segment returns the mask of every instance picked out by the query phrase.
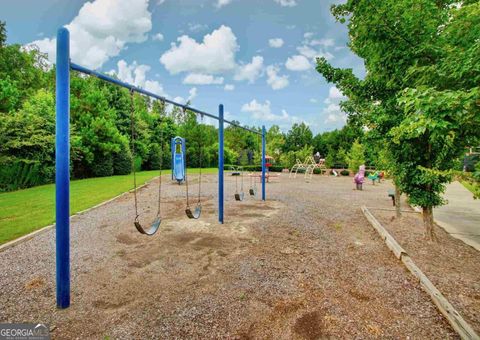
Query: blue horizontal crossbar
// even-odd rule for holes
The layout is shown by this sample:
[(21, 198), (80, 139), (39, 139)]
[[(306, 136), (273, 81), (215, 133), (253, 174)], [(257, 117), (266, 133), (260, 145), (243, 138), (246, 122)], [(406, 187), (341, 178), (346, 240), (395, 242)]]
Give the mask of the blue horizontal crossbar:
[[(71, 69), (88, 75), (96, 77), (103, 80), (139, 93), (182, 108), (182, 109), (192, 111), (192, 112), (212, 118), (219, 121), (219, 117), (214, 115), (191, 107), (168, 99), (164, 97), (125, 82), (119, 80), (107, 75), (84, 67), (71, 62), (70, 65)], [(260, 135), (262, 133), (242, 126), (230, 121), (224, 120), (224, 122), (229, 124)]]

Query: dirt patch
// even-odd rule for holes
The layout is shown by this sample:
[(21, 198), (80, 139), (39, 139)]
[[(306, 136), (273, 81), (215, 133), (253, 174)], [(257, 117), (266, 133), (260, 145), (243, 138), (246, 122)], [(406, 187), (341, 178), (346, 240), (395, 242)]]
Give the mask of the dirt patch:
[(293, 328), (294, 332), (303, 338), (310, 340), (314, 340), (319, 338), (328, 336), (328, 334), (323, 333), (323, 321), (321, 313), (318, 311), (313, 311), (305, 314), (298, 318), (295, 323)]
[(439, 241), (433, 242), (425, 241), (423, 236), (424, 230), (421, 214), (413, 213), (404, 213), (401, 219), (395, 219), (393, 213), (371, 209), (371, 211), (375, 216), (402, 246), (420, 268), (474, 329), (480, 335), (480, 273), (479, 269), (480, 263), (480, 253), (472, 247), (451, 236), (439, 227), (435, 225), (435, 232)]
[[(131, 223), (135, 215), (132, 193), (78, 216), (72, 223), (71, 248), (72, 306), (65, 310), (57, 310), (55, 303), (55, 265), (54, 230), (48, 231), (29, 241), (0, 253), (0, 323), (24, 320), (28, 310), (28, 319), (55, 325), (52, 337), (61, 339), (80, 338), (218, 338), (283, 339), (404, 337), (436, 339), (457, 337), (417, 282), (392, 255), (361, 213), (360, 206), (364, 204), (386, 207), (392, 206), (386, 192), (391, 184), (365, 185), (363, 191), (354, 191), (351, 178), (337, 178), (314, 176), (310, 183), (280, 175), (278, 184), (267, 184), (267, 203), (249, 195), (243, 202), (234, 201), (235, 181), (226, 176), (225, 189), (225, 224), (218, 224), (216, 175), (207, 175), (202, 183), (202, 217), (198, 220), (190, 220), (185, 215), (185, 186), (175, 184), (162, 186), (162, 225), (156, 235), (150, 237), (139, 234)], [(150, 221), (155, 217), (158, 188), (156, 180), (138, 192), (138, 203), (141, 222)], [(24, 284), (37, 277), (44, 278), (44, 283)], [(451, 266), (462, 266), (460, 261)]]

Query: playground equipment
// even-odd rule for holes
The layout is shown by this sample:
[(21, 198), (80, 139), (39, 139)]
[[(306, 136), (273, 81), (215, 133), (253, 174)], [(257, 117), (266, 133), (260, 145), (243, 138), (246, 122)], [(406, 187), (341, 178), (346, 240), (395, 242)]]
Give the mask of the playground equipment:
[(321, 171), (326, 171), (325, 163), (325, 159), (319, 159), (318, 164), (312, 156), (309, 160), (310, 161), (314, 160), (313, 161), (313, 163), (308, 164), (306, 169), (305, 172), (305, 180), (310, 181), (314, 173), (314, 170), (317, 168), (321, 169)]
[[(198, 194), (197, 201), (193, 212), (190, 207), (189, 200), (189, 190), (188, 177), (185, 173), (186, 191), (186, 207), (185, 211), (188, 218), (193, 219), (197, 219), (200, 217), (202, 209), (201, 200), (201, 195), (202, 173), (202, 161), (203, 157), (202, 138), (200, 135), (198, 143), (199, 147), (199, 175)], [(203, 124), (203, 115), (201, 115), (201, 121)], [(185, 112), (185, 108), (184, 109)]]
[[(134, 185), (133, 194), (134, 192), (135, 214), (134, 225), (139, 232), (146, 235), (151, 236), (155, 234), (159, 228), (161, 221), (161, 195), (162, 173), (162, 162), (163, 156), (161, 146), (160, 149), (159, 160), (160, 160), (158, 200), (157, 213), (155, 218), (148, 229), (143, 228), (139, 220), (137, 193), (135, 158), (135, 142), (136, 138), (135, 127), (135, 120), (134, 97), (134, 93), (131, 89), (130, 93), (131, 109), (131, 114), (130, 118), (131, 122), (131, 135), (132, 145), (131, 149), (132, 157), (132, 168)], [(160, 140), (163, 141), (163, 133), (161, 130)]]
[(257, 187), (255, 179), (253, 176), (253, 174), (250, 174), (250, 183), (249, 194), (252, 196), (256, 196), (257, 194)]
[(307, 156), (304, 162), (301, 162), (301, 161), (297, 159), (295, 164), (290, 171), (289, 178), (296, 178), (296, 176), (299, 170), (304, 171), (304, 179), (307, 181), (311, 179), (315, 168), (318, 168), (325, 169), (324, 163), (324, 159), (321, 163), (322, 159), (319, 163), (315, 162), (314, 157), (312, 156)]
[[(265, 164), (266, 146), (266, 128), (262, 125), (262, 132), (256, 131), (224, 119), (224, 106), (220, 103), (217, 116), (171, 100), (101, 73), (70, 62), (70, 40), (68, 28), (60, 28), (57, 33), (56, 46), (56, 112), (55, 157), (55, 188), (56, 196), (55, 200), (56, 216), (55, 240), (56, 244), (56, 295), (57, 307), (62, 309), (70, 306), (70, 132), (70, 70), (76, 71), (94, 77), (130, 90), (132, 94), (135, 92), (190, 111), (202, 117), (206, 116), (218, 121), (218, 170), (218, 223), (224, 223), (224, 127), (225, 123), (232, 125), (262, 136), (262, 200), (266, 201), (266, 168)], [(195, 219), (197, 211), (190, 211)], [(136, 188), (133, 194), (136, 198)]]
[(179, 185), (185, 180), (186, 176), (186, 146), (185, 139), (181, 137), (177, 136), (171, 139), (172, 168), (172, 180), (176, 180)]
[(363, 189), (362, 186), (364, 182), (365, 174), (365, 165), (361, 165), (358, 172), (354, 177), (354, 183), (356, 184), (356, 188), (357, 190), (361, 190)]
[(375, 185), (375, 181), (381, 182), (380, 181), (380, 172), (378, 171), (376, 171), (373, 173), (368, 174), (368, 179), (372, 180), (372, 184)]
[[(236, 175), (235, 178), (235, 192), (234, 196), (236, 201), (243, 201), (244, 199), (244, 189), (243, 191), (244, 184), (243, 167), (238, 167), (238, 168), (240, 175)], [(238, 177), (242, 178), (241, 179), (241, 183), (240, 192), (238, 189)]]

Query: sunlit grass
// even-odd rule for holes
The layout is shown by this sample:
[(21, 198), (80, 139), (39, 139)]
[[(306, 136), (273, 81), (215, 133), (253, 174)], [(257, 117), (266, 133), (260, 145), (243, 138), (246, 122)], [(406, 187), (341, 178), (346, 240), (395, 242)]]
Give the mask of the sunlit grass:
[[(22, 190), (0, 194), (0, 244), (4, 243), (51, 224), (55, 222), (55, 184), (50, 184)], [(70, 214), (74, 214), (78, 212), (89, 208), (132, 189), (133, 187), (133, 175), (127, 175), (123, 176), (116, 176), (84, 179), (72, 181), (70, 194), (71, 200)], [(136, 173), (137, 181), (138, 186), (150, 180), (158, 175), (158, 169), (154, 171), (145, 171)], [(207, 169), (202, 169), (202, 173), (217, 173), (217, 168), (209, 168)], [(198, 169), (188, 169), (188, 173), (198, 173)], [(170, 173), (170, 170), (165, 170), (165, 173)]]

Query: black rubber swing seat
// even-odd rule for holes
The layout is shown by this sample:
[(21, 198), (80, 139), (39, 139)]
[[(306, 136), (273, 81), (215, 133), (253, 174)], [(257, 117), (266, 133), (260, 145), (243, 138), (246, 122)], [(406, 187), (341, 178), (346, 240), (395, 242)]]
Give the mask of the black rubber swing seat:
[(242, 193), (235, 193), (235, 200), (239, 201), (243, 201), (244, 199), (244, 192), (240, 192)]
[(202, 209), (202, 207), (199, 203), (195, 208), (193, 212), (192, 211), (189, 207), (186, 208), (185, 212), (188, 218), (193, 219), (197, 219), (200, 217)]
[(251, 188), (250, 187), (249, 192), (251, 196), (256, 196), (257, 192), (255, 188)]
[(153, 222), (149, 228), (145, 230), (138, 221), (135, 221), (134, 224), (136, 228), (140, 233), (150, 236), (154, 235), (158, 230), (161, 223), (161, 221), (160, 217), (157, 217)]

